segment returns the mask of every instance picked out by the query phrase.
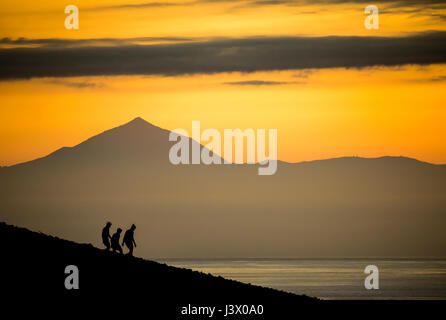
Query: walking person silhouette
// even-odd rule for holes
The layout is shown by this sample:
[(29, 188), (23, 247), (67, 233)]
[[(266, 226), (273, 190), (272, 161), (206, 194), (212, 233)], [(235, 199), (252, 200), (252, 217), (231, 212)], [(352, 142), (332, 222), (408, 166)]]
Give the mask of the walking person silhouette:
[(123, 252), (122, 248), (119, 243), (120, 241), (120, 235), (122, 231), (122, 229), (120, 228), (118, 228), (115, 234), (114, 233), (111, 239), (111, 243), (112, 251), (115, 252), (117, 251), (122, 254)]
[(122, 245), (124, 245), (125, 244), (129, 250), (128, 255), (133, 256), (133, 247), (136, 247), (136, 243), (134, 239), (134, 231), (136, 228), (136, 227), (133, 223), (130, 229), (129, 229), (125, 232)]
[(106, 226), (103, 228), (102, 233), (102, 238), (103, 244), (104, 244), (106, 248), (105, 250), (109, 251), (111, 247), (110, 241), (111, 239), (110, 232), (110, 228), (112, 224), (111, 222), (107, 222)]

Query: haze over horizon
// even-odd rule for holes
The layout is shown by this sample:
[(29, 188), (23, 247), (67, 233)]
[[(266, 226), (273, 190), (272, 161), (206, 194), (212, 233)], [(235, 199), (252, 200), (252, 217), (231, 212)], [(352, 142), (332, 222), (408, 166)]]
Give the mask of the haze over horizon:
[(399, 157), (386, 157), (373, 159), (355, 158), (342, 158), (292, 164), (279, 161), (276, 175), (258, 177), (256, 165), (171, 165), (167, 155), (173, 142), (168, 141), (169, 132), (142, 120), (135, 120), (102, 133), (72, 148), (62, 148), (46, 157), (0, 170), (0, 221), (28, 228), (83, 243), (87, 242), (100, 246), (99, 230), (106, 221), (113, 221), (114, 227), (137, 224), (138, 254), (144, 257), (188, 258), (269, 257), (445, 257), (446, 193), (446, 166), (429, 164), (412, 159)]

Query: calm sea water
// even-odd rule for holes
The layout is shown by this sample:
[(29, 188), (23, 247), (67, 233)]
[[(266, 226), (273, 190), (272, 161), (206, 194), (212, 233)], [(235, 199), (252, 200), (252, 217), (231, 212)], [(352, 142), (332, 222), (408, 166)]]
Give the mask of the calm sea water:
[[(217, 275), (247, 283), (274, 288), (298, 294), (304, 294), (325, 299), (446, 299), (446, 260), (392, 259), (366, 259), (308, 260), (304, 259), (288, 260), (261, 259), (235, 260), (198, 260), (164, 259), (159, 261), (174, 266), (196, 270)], [(376, 265), (379, 270), (379, 290), (365, 290), (364, 281), (367, 275), (363, 271), (367, 265)]]

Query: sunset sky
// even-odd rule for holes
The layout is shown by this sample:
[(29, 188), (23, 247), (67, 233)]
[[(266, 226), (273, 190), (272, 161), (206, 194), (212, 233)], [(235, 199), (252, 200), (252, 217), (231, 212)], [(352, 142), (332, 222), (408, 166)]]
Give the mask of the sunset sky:
[[(191, 121), (200, 120), (202, 129), (249, 128), (278, 128), (278, 159), (292, 162), (347, 156), (375, 157), (387, 155), (406, 156), (433, 163), (446, 163), (446, 1), (425, 0), (366, 2), (351, 0), (277, 0), (188, 0), (184, 1), (114, 0), (61, 2), (56, 0), (36, 1), (17, 0), (0, 2), (0, 166), (7, 166), (44, 156), (63, 146), (73, 146), (96, 134), (139, 117), (164, 129), (184, 128), (191, 131)], [(68, 3), (79, 7), (79, 30), (65, 30), (65, 7)], [(364, 8), (369, 4), (377, 5), (380, 13), (378, 30), (366, 30)]]

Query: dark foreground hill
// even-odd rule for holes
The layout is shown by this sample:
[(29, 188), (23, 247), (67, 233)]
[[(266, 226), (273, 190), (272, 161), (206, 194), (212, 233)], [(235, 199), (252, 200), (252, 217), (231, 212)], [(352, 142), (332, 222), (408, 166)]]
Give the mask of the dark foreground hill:
[[(291, 308), (318, 303), (318, 299), (242, 283), (186, 269), (177, 268), (151, 261), (110, 252), (96, 248), (89, 244), (80, 244), (5, 224), (0, 222), (0, 241), (3, 245), (0, 270), (2, 291), (8, 293), (2, 300), (21, 301), (25, 304), (38, 301), (54, 304), (60, 301), (78, 306), (87, 304), (110, 311), (110, 307), (120, 310), (127, 308), (143, 310), (148, 314), (158, 314), (163, 319), (186, 318), (181, 313), (184, 307), (192, 311), (194, 306), (214, 306), (221, 311), (220, 317), (224, 317), (226, 304), (246, 304), (253, 307), (259, 312), (258, 305), (263, 305), (263, 314), (261, 318), (281, 312), (291, 312)], [(69, 265), (76, 265), (79, 271), (79, 290), (65, 288), (65, 268)], [(216, 310), (212, 318), (219, 318)]]
[[(443, 309), (443, 304), (436, 302), (373, 301), (323, 301), (318, 299), (238, 282), (186, 269), (177, 268), (147, 260), (115, 254), (94, 247), (88, 244), (80, 244), (5, 224), (0, 222), (0, 243), (2, 247), (0, 264), (1, 302), (1, 313), (12, 311), (17, 315), (26, 313), (38, 318), (43, 315), (47, 318), (61, 319), (84, 316), (90, 319), (97, 314), (113, 318), (122, 314), (127, 320), (137, 315), (145, 319), (295, 319), (300, 318), (323, 319), (334, 316), (344, 319), (398, 316), (409, 314), (427, 315)], [(79, 290), (67, 290), (64, 283), (67, 276), (64, 269), (69, 265), (76, 265), (79, 270)], [(188, 310), (198, 307), (215, 307), (214, 314), (190, 315), (181, 314), (184, 307)], [(237, 314), (225, 316), (227, 308), (231, 309), (231, 304), (236, 311), (238, 306), (247, 305), (240, 310), (262, 310), (263, 314)]]

